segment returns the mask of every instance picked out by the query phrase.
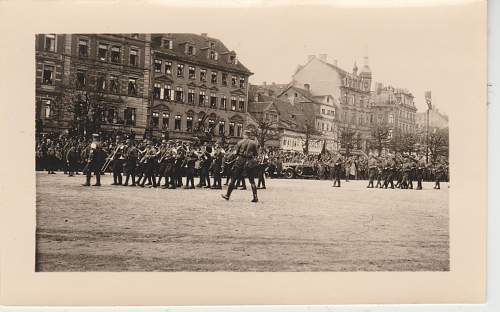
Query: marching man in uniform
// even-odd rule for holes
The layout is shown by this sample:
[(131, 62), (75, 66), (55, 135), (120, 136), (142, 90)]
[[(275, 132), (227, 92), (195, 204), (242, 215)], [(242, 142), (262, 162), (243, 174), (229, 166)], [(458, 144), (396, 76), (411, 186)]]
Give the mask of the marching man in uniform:
[(83, 186), (90, 186), (92, 172), (94, 173), (96, 178), (96, 183), (92, 186), (101, 186), (100, 182), (100, 178), (101, 168), (105, 161), (106, 157), (105, 153), (102, 149), (101, 143), (99, 141), (99, 134), (93, 134), (93, 141), (90, 145), (86, 159), (87, 164), (86, 167), (86, 183), (83, 184)]
[(245, 130), (243, 135), (243, 139), (237, 143), (235, 152), (236, 158), (233, 167), (231, 179), (226, 194), (221, 195), (224, 199), (229, 200), (232, 192), (235, 186), (236, 180), (243, 179), (243, 171), (246, 170), (247, 176), (251, 185), (253, 196), (252, 202), (258, 202), (257, 189), (255, 182), (256, 171), (258, 166), (256, 159), (258, 152), (258, 142), (251, 137), (251, 131)]
[(122, 175), (124, 159), (124, 147), (125, 147), (122, 143), (121, 138), (118, 134), (116, 137), (116, 151), (113, 156), (112, 162), (113, 182), (111, 185), (122, 185)]

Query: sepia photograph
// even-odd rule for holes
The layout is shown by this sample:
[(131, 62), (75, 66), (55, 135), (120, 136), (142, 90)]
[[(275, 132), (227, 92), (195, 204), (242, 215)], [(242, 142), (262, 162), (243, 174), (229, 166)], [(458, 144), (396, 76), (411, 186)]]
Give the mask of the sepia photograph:
[(0, 22), (5, 44), (0, 46), (3, 80), (0, 87), (3, 98), (0, 140), (3, 145), (0, 193), (2, 200), (0, 304), (52, 306), (200, 306), (214, 305), (445, 304), (485, 303), (486, 295), (486, 248), (488, 188), (487, 161), (488, 124), (487, 5), (485, 0), (389, 1), (297, 0), (253, 2), (169, 1), (72, 3), (53, 1), (28, 2), (0, 1)]
[[(363, 271), (450, 271), (449, 204), (450, 175), (449, 168), (449, 113), (458, 96), (456, 86), (462, 78), (453, 69), (466, 55), (459, 36), (449, 36), (447, 26), (437, 23), (433, 32), (422, 36), (398, 9), (386, 9), (382, 15), (391, 17), (390, 24), (376, 12), (363, 16), (374, 23), (371, 28), (357, 26), (354, 19), (334, 9), (311, 8), (317, 20), (307, 24), (304, 16), (296, 15), (297, 27), (287, 30), (280, 20), (265, 28), (255, 20), (244, 32), (227, 29), (207, 34), (202, 26), (195, 32), (117, 33), (39, 33), (35, 35), (35, 108), (36, 234), (36, 272), (138, 271), (248, 271), (252, 272)], [(412, 18), (422, 15), (434, 22), (441, 16), (415, 8)], [(269, 19), (278, 12), (253, 10), (248, 14)], [(427, 44), (446, 37), (446, 44)], [(387, 26), (398, 23), (387, 36)], [(221, 16), (234, 19), (229, 13), (219, 12)]]

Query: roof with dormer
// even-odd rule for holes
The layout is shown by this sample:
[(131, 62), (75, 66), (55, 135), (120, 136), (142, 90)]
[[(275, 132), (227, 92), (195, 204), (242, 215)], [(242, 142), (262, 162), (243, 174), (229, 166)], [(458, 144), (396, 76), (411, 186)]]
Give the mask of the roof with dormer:
[[(158, 51), (174, 56), (179, 59), (188, 62), (195, 63), (209, 67), (219, 67), (228, 70), (236, 71), (250, 75), (254, 74), (238, 60), (234, 63), (229, 62), (229, 55), (233, 55), (236, 56), (236, 52), (228, 49), (222, 41), (216, 38), (190, 33), (166, 33), (164, 34), (152, 34), (152, 48)], [(173, 41), (172, 50), (162, 46), (162, 39), (168, 39)], [(191, 55), (186, 54), (185, 44), (192, 45), (195, 49), (195, 53)], [(217, 60), (213, 60), (208, 57), (208, 50), (212, 50), (218, 54)]]

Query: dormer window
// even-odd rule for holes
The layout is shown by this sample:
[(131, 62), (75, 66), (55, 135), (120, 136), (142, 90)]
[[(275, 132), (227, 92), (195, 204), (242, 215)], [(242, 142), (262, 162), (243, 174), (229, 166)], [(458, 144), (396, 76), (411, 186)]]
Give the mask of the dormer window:
[(164, 39), (163, 42), (163, 47), (169, 49), (173, 49), (173, 40), (169, 39)]
[(230, 55), (229, 60), (230, 63), (232, 64), (236, 64), (236, 55)]
[(211, 50), (209, 53), (209, 59), (212, 60), (217, 60), (218, 58), (218, 53), (215, 51)]
[(186, 54), (189, 55), (194, 55), (195, 53), (195, 47), (191, 45), (187, 45), (186, 50)]
[(215, 44), (212, 40), (209, 44), (210, 49), (214, 49), (215, 48)]

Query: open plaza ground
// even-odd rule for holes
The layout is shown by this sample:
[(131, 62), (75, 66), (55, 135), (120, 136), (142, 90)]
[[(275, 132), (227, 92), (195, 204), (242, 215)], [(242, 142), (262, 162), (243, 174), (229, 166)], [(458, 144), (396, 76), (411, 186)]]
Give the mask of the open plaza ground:
[(431, 183), (424, 183), (424, 190), (366, 189), (367, 181), (342, 182), (342, 188), (332, 188), (332, 181), (267, 179), (267, 190), (259, 190), (259, 203), (251, 203), (251, 190), (235, 190), (229, 202), (220, 198), (221, 190), (198, 189), (194, 190), (111, 186), (112, 178), (108, 175), (102, 178), (103, 187), (83, 187), (84, 176), (68, 177), (60, 172), (55, 175), (40, 172), (36, 174), (37, 188), (37, 237), (36, 270), (41, 271), (438, 271), (449, 270), (449, 235), (448, 184), (443, 182), (440, 190), (434, 190)]

